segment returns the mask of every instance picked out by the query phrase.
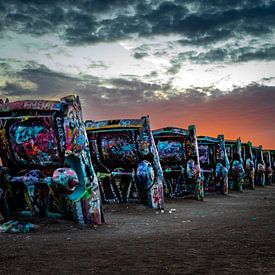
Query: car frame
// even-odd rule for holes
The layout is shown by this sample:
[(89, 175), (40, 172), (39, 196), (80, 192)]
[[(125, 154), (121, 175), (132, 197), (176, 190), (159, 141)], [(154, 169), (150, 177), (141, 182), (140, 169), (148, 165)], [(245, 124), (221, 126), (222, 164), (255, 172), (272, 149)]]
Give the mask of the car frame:
[(244, 181), (244, 187), (247, 187), (251, 189), (255, 189), (255, 167), (254, 156), (252, 150), (252, 143), (249, 141), (245, 143), (243, 141), (242, 146), (242, 157), (244, 161), (244, 168), (245, 172)]
[(219, 191), (223, 194), (228, 194), (228, 173), (230, 166), (229, 161), (225, 147), (224, 135), (218, 135), (217, 138), (206, 136), (198, 136), (198, 144), (200, 160), (200, 163), (204, 180), (205, 191)]
[(89, 140), (91, 156), (99, 179), (102, 197), (104, 203), (121, 203), (134, 201), (146, 204), (151, 208), (160, 209), (164, 209), (163, 186), (163, 174), (154, 140), (151, 132), (149, 116), (144, 116), (139, 119), (123, 119), (98, 121), (90, 120), (86, 121), (86, 129)]
[(225, 140), (225, 146), (230, 164), (229, 177), (229, 190), (236, 190), (242, 192), (243, 190), (243, 185), (245, 174), (244, 166), (244, 162), (242, 156), (242, 152), (241, 139), (239, 138), (236, 140)]
[(252, 147), (252, 151), (254, 156), (255, 168), (255, 184), (259, 185), (260, 186), (265, 186), (266, 176), (266, 166), (264, 160), (263, 154), (263, 150), (262, 145), (257, 146), (259, 147), (254, 146)]
[(2, 164), (0, 171), (0, 184), (1, 196), (0, 201), (6, 218), (11, 215), (25, 215), (72, 218), (78, 223), (101, 224), (104, 220), (98, 182), (91, 160), (87, 137), (79, 97), (74, 95), (62, 97), (59, 101), (47, 100), (24, 100), (12, 102), (7, 102), (0, 101), (0, 156)]
[(275, 181), (275, 150), (268, 150), (270, 151), (271, 161), (271, 167), (273, 171), (272, 176), (272, 182), (274, 185)]
[(199, 160), (196, 128), (194, 125), (190, 125), (188, 129), (184, 129), (175, 127), (167, 127), (154, 130), (153, 135), (157, 146), (161, 164), (163, 168), (165, 181), (165, 194), (170, 197), (191, 195), (194, 194), (197, 200), (203, 200), (204, 196), (203, 180), (201, 174), (200, 164)]
[(273, 182), (273, 174), (274, 172), (272, 167), (271, 150), (265, 149), (263, 150), (263, 154), (264, 162), (266, 167), (265, 174), (265, 180), (266, 180), (265, 184), (268, 185), (272, 184)]

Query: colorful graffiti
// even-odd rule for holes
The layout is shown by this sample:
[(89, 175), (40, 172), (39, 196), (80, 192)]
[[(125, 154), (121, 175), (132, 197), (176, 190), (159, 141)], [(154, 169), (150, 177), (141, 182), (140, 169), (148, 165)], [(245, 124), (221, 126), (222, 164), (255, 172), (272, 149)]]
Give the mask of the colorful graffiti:
[(196, 177), (191, 178), (188, 174), (188, 178), (195, 182), (195, 193), (197, 200), (203, 200), (204, 196), (204, 188), (203, 183), (204, 183), (201, 171), (199, 159), (198, 143), (197, 139), (196, 128), (193, 124), (188, 127), (188, 133), (190, 133), (186, 136), (185, 143), (186, 156), (188, 160), (188, 161), (192, 159), (194, 162), (194, 167), (195, 171), (193, 173)]
[(232, 164), (232, 178), (236, 185), (238, 191), (243, 191), (243, 181), (245, 173), (243, 166), (240, 161), (236, 160), (234, 160)]
[(255, 189), (255, 168), (254, 157), (252, 151), (252, 146), (251, 142), (247, 142), (242, 144), (242, 153), (243, 159), (245, 163), (244, 168), (245, 172), (244, 183), (244, 187), (248, 187), (251, 189)]
[(26, 215), (55, 217), (72, 219), (81, 224), (100, 224), (104, 222), (104, 215), (102, 210), (101, 195), (104, 203), (138, 201), (156, 209), (164, 209), (164, 193), (170, 197), (181, 196), (192, 193), (199, 200), (203, 200), (205, 191), (218, 190), (223, 194), (228, 194), (229, 187), (241, 191), (246, 184), (253, 190), (256, 183), (262, 186), (274, 182), (275, 150), (263, 150), (261, 146), (253, 148), (250, 142), (242, 144), (240, 138), (235, 141), (225, 141), (221, 134), (217, 138), (205, 137), (197, 137), (195, 126), (191, 125), (186, 129), (168, 127), (154, 130), (154, 138), (150, 128), (149, 118), (94, 121), (83, 122), (81, 106), (78, 97), (69, 96), (57, 101), (32, 100), (0, 103), (0, 219), (19, 214)]
[(204, 136), (200, 136), (198, 139), (199, 149), (199, 154), (202, 172), (204, 179), (204, 187), (206, 191), (219, 191), (223, 194), (228, 194), (228, 179), (229, 161), (227, 156), (227, 152), (225, 148), (224, 137), (223, 135), (218, 135), (218, 137), (216, 138)]
[(59, 111), (60, 109), (60, 102), (56, 101), (36, 100), (25, 100), (13, 102), (9, 102), (9, 100), (6, 100), (6, 102), (0, 102), (0, 112), (2, 113), (14, 111), (23, 110), (28, 110), (47, 111)]
[(263, 150), (263, 155), (264, 161), (266, 168), (265, 170), (266, 184), (269, 185), (272, 183), (273, 179), (273, 172), (272, 165), (271, 154), (270, 150)]
[(245, 164), (248, 181), (248, 185), (251, 189), (255, 189), (255, 165), (252, 159), (247, 159), (246, 162), (246, 166)]
[(222, 135), (218, 135), (218, 139), (219, 143), (217, 149), (217, 157), (216, 174), (215, 172), (216, 179), (220, 184), (221, 193), (226, 195), (227, 193), (228, 195), (229, 185), (229, 180), (228, 175), (230, 167), (230, 163), (228, 158), (227, 153), (225, 146), (224, 136)]
[(0, 156), (2, 161), (0, 186), (1, 190), (1, 207), (4, 216), (14, 215), (19, 213), (24, 215), (30, 213), (35, 216), (43, 216), (72, 218), (79, 223), (101, 224), (104, 220), (101, 203), (98, 182), (91, 161), (88, 143), (80, 105), (79, 98), (74, 96), (63, 97), (60, 102), (40, 101), (23, 101), (0, 104)]
[(243, 191), (243, 187), (245, 175), (244, 164), (242, 153), (242, 146), (240, 138), (239, 137), (236, 141), (232, 140), (226, 140), (225, 143), (226, 149), (228, 153), (228, 157), (230, 161), (229, 182), (229, 190), (232, 190)]
[(22, 165), (40, 165), (38, 166), (56, 165), (60, 164), (60, 160), (59, 155), (56, 135), (53, 128), (52, 122), (50, 118), (43, 118), (38, 121), (32, 120), (28, 120), (21, 122), (16, 122), (10, 126), (9, 133), (11, 148), (13, 151), (15, 159)]
[(227, 193), (228, 195), (228, 169), (219, 162), (218, 164), (217, 162), (215, 173), (215, 177), (218, 182), (220, 182), (221, 186), (221, 193), (226, 195)]
[(153, 131), (154, 138), (156, 143), (161, 164), (164, 172), (165, 182), (165, 194), (170, 197), (183, 196), (190, 194), (194, 194), (198, 200), (203, 198), (202, 184), (199, 161), (197, 155), (198, 154), (197, 147), (196, 134), (194, 126), (189, 126), (188, 130), (179, 128), (167, 127)]
[(180, 163), (184, 161), (184, 148), (183, 143), (178, 140), (159, 140), (157, 146), (158, 151), (160, 160), (162, 164), (167, 163), (167, 164), (172, 163)]
[(125, 166), (125, 165), (129, 166), (134, 167), (139, 160), (138, 153), (135, 142), (135, 131), (128, 131), (124, 132), (118, 131), (119, 132), (114, 131), (113, 133), (100, 133), (100, 145), (102, 152), (102, 156), (105, 163), (106, 161), (108, 167), (116, 168), (118, 164), (120, 168)]
[(254, 151), (255, 161), (255, 184), (262, 186), (265, 186), (266, 178), (266, 166), (264, 161), (263, 152), (262, 146), (261, 145), (258, 147), (253, 147), (252, 150)]
[(163, 194), (163, 175), (154, 141), (150, 129), (149, 117), (143, 117), (140, 119), (135, 119), (131, 120), (127, 119), (103, 121), (86, 121), (86, 127), (90, 144), (91, 155), (99, 178), (102, 196), (104, 203), (140, 201), (148, 205), (153, 208), (158, 208), (162, 209), (164, 207)]

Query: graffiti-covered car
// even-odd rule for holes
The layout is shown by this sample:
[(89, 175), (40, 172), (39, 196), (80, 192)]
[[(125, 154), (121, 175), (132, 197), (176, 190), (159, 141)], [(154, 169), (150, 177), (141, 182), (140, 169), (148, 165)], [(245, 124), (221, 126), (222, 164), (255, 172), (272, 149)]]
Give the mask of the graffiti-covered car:
[(252, 144), (249, 140), (247, 143), (242, 143), (242, 158), (244, 161), (244, 172), (245, 170), (244, 180), (243, 185), (244, 183), (244, 187), (248, 187), (251, 189), (255, 189), (255, 163), (254, 158), (255, 160), (252, 150)]
[(89, 140), (92, 159), (100, 182), (103, 203), (140, 202), (148, 205), (152, 208), (157, 208), (161, 209), (164, 207), (163, 194), (163, 173), (160, 164), (157, 151), (150, 127), (149, 118), (150, 117), (146, 116), (139, 119), (127, 119), (96, 121), (86, 121), (86, 128)]
[(275, 181), (275, 150), (270, 150), (271, 164), (272, 172), (273, 170), (272, 177), (272, 182), (274, 185)]
[(190, 125), (187, 130), (174, 127), (169, 127), (158, 129), (153, 131), (153, 135), (156, 143), (161, 164), (163, 169), (165, 182), (165, 194), (171, 197), (178, 196), (182, 196), (193, 193), (198, 200), (202, 200), (204, 196), (203, 181), (201, 176), (200, 165), (198, 155), (198, 149), (196, 133), (196, 129), (194, 125)]
[(244, 166), (244, 162), (242, 156), (242, 152), (241, 141), (239, 137), (237, 140), (225, 140), (225, 145), (227, 153), (228, 158), (230, 163), (229, 178), (229, 190), (232, 190), (243, 191), (243, 185), (245, 174)]
[(264, 162), (266, 167), (265, 172), (265, 184), (267, 184), (268, 185), (273, 183), (273, 171), (272, 166), (271, 151), (269, 150), (263, 150), (263, 154)]
[(82, 112), (79, 97), (72, 95), (63, 98), (59, 101), (33, 100), (26, 100), (11, 102), (0, 102), (0, 155), (2, 164), (0, 172), (1, 204), (5, 216), (17, 214), (29, 214), (42, 216), (74, 218), (76, 222), (83, 223), (102, 224), (103, 216), (98, 182), (91, 161), (88, 141), (82, 116)]
[(259, 147), (253, 146), (252, 148), (252, 152), (254, 157), (255, 167), (255, 184), (259, 185), (260, 186), (265, 186), (266, 177), (265, 179), (266, 171), (266, 166), (264, 161), (263, 150), (261, 144)]
[(205, 136), (198, 136), (198, 148), (199, 152), (200, 164), (204, 181), (204, 185), (205, 191), (219, 191), (223, 194), (228, 194), (228, 173), (230, 166), (225, 147), (224, 136), (220, 135), (216, 138)]

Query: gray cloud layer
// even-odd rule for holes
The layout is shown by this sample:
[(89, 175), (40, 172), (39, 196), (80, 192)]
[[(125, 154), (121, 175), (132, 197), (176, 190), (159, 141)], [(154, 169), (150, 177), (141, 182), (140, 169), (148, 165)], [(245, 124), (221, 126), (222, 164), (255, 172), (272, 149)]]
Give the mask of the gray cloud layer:
[(70, 44), (76, 44), (102, 42), (106, 42), (123, 39), (135, 36), (143, 36), (176, 33), (185, 37), (180, 43), (201, 44), (207, 44), (231, 37), (239, 36), (243, 37), (250, 34), (260, 36), (272, 32), (275, 25), (274, 15), (275, 11), (275, 2), (270, 0), (260, 1), (253, 0), (247, 1), (226, 1), (212, 0), (206, 1), (202, 0), (172, 1), (106, 0), (76, 1), (68, 0), (58, 1), (26, 0), (16, 1), (12, 0), (0, 3), (0, 30), (11, 30), (22, 33), (30, 33), (34, 35), (39, 35), (56, 32)]
[[(194, 63), (203, 64), (215, 62), (224, 62), (228, 63), (243, 62), (254, 60), (262, 60), (266, 61), (275, 60), (274, 41), (266, 38), (274, 36), (275, 30), (275, 2), (271, 0), (260, 1), (256, 0), (245, 1), (229, 0), (173, 0), (169, 1), (161, 0), (81, 0), (77, 1), (67, 0), (12, 0), (0, 2), (0, 35), (8, 31), (36, 36), (51, 34), (57, 35), (68, 45), (83, 45), (104, 42), (109, 42), (126, 39), (134, 39), (138, 37), (150, 37), (161, 35), (175, 34), (180, 38), (176, 41), (180, 45), (193, 47), (193, 51), (184, 51), (175, 56), (170, 57), (171, 66), (167, 73), (172, 75), (178, 72), (183, 62), (190, 61)], [(166, 55), (166, 50), (149, 52), (148, 45), (142, 45), (133, 50), (133, 56), (137, 59), (141, 59), (152, 53), (155, 57)], [(247, 38), (254, 39), (254, 44), (243, 45), (242, 40), (246, 42)], [(216, 43), (230, 41), (231, 44), (222, 45), (218, 48), (213, 47)], [(91, 64), (96, 67), (105, 65), (99, 64)], [(199, 51), (197, 47), (204, 48), (203, 52)]]

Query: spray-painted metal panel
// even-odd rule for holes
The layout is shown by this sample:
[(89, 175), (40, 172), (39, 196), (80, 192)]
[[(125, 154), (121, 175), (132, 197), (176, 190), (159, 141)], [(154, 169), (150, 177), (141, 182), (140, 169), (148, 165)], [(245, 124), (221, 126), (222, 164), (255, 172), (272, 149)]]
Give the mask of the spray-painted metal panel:
[(263, 154), (264, 162), (266, 167), (265, 172), (265, 177), (266, 181), (265, 184), (269, 185), (273, 183), (273, 175), (274, 171), (273, 170), (272, 165), (271, 150), (266, 150), (268, 149), (264, 150), (263, 149)]
[(269, 150), (270, 152), (271, 161), (272, 175), (272, 184), (274, 184), (275, 182), (275, 150)]
[(258, 147), (252, 147), (253, 157), (254, 155), (255, 169), (255, 184), (256, 184), (260, 186), (265, 186), (266, 178), (266, 166), (264, 161), (263, 150), (261, 145)]
[(229, 190), (237, 190), (242, 192), (243, 190), (244, 176), (245, 178), (244, 162), (242, 154), (242, 147), (240, 138), (239, 137), (236, 141), (232, 140), (225, 140), (225, 145), (228, 156), (230, 162), (229, 181)]
[(189, 194), (194, 194), (197, 199), (202, 200), (204, 196), (203, 183), (198, 155), (198, 147), (197, 142), (196, 129), (194, 125), (191, 125), (187, 130), (173, 127), (169, 127), (158, 129), (153, 131), (153, 135), (156, 143), (161, 164), (164, 172), (165, 184), (165, 194), (170, 197), (181, 196)]
[(242, 156), (244, 163), (244, 170), (245, 172), (243, 184), (244, 187), (248, 187), (251, 189), (255, 189), (255, 165), (254, 158), (252, 150), (252, 143), (248, 141), (247, 143), (242, 143)]
[(223, 194), (228, 194), (228, 171), (230, 167), (226, 149), (223, 135), (220, 135), (216, 138), (205, 136), (198, 136), (198, 144), (200, 160), (200, 163), (204, 180), (205, 191), (219, 191)]
[(128, 119), (97, 121), (86, 121), (86, 128), (90, 144), (91, 155), (100, 183), (103, 201), (106, 203), (119, 202), (139, 201), (148, 205), (153, 208), (158, 208), (162, 209), (164, 207), (163, 194), (163, 174), (154, 140), (150, 129), (149, 116), (138, 119)]
[(79, 223), (102, 224), (103, 216), (98, 182), (91, 161), (89, 147), (79, 98), (74, 96), (67, 96), (58, 101), (32, 100), (0, 103), (0, 154), (2, 165), (0, 171), (0, 202), (5, 216), (17, 214), (27, 214), (45, 216), (72, 217)]

